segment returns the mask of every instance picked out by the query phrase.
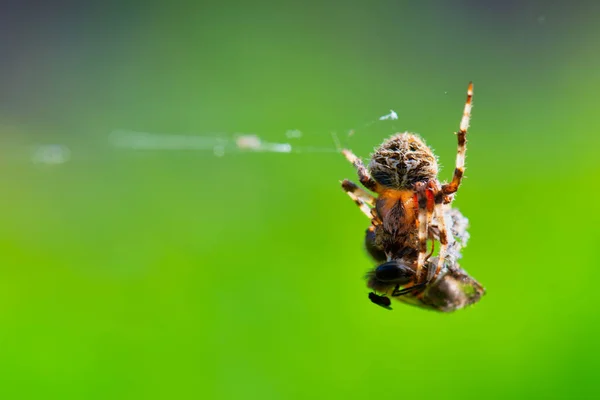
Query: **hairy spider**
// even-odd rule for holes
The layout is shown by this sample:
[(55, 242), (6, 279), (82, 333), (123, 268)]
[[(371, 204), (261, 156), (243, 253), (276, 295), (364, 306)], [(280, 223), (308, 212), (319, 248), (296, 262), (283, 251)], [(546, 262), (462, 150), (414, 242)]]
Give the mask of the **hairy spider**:
[[(342, 182), (342, 187), (361, 209), (371, 220), (371, 225), (367, 231), (365, 241), (368, 252), (377, 262), (384, 263), (367, 274), (368, 286), (375, 291), (397, 298), (405, 302), (442, 311), (451, 311), (476, 302), (485, 291), (476, 281), (459, 268), (457, 260), (466, 241), (456, 242), (454, 235), (464, 238), (468, 237), (466, 218), (450, 206), (463, 178), (466, 146), (466, 137), (472, 106), (473, 85), (470, 83), (457, 137), (458, 145), (455, 170), (451, 182), (442, 184), (438, 179), (438, 166), (436, 157), (423, 140), (414, 134), (408, 132), (394, 135), (382, 143), (372, 155), (368, 167), (349, 150), (343, 149), (343, 154), (355, 166), (361, 184), (378, 195), (375, 197), (347, 179)], [(372, 293), (369, 297), (376, 304), (389, 306), (382, 296)], [(440, 243), (438, 257), (432, 257), (436, 241)], [(431, 250), (428, 255), (428, 239), (431, 243)]]

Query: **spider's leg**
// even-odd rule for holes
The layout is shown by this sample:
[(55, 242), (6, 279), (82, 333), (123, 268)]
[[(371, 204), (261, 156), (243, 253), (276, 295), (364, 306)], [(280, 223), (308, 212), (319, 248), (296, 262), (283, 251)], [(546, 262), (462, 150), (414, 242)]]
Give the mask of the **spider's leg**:
[(425, 260), (427, 260), (432, 256), (435, 251), (435, 240), (432, 240), (431, 247), (431, 251), (426, 255)]
[[(434, 201), (435, 185), (436, 181), (430, 181), (426, 190), (427, 204), (427, 237), (430, 237), (429, 229), (431, 228), (433, 223), (434, 209)], [(432, 244), (430, 253), (426, 255), (425, 259), (425, 263), (433, 253), (435, 248), (435, 240), (432, 239)]]
[(445, 195), (451, 195), (457, 191), (461, 183), (464, 172), (466, 145), (466, 136), (469, 125), (471, 114), (473, 90), (473, 85), (471, 81), (468, 86), (467, 97), (459, 129), (456, 133), (458, 141), (457, 155), (456, 160), (456, 165), (452, 181), (450, 183), (443, 185), (442, 190)]
[(378, 184), (372, 177), (360, 158), (359, 158), (349, 150), (345, 149), (341, 151), (345, 158), (353, 164), (356, 169), (358, 174), (359, 180), (366, 188), (372, 191), (377, 192)]
[(437, 223), (439, 231), (439, 240), (441, 244), (439, 254), (437, 267), (435, 269), (431, 268), (428, 272), (427, 280), (428, 282), (438, 276), (442, 269), (447, 255), (448, 247), (448, 234), (445, 221), (444, 206), (444, 194), (437, 186), (435, 189), (435, 214), (437, 219)]
[(371, 207), (375, 206), (375, 201), (374, 197), (359, 187), (354, 183), (346, 179), (347, 180), (342, 181), (342, 187), (352, 200), (358, 205), (361, 210), (367, 217), (371, 219), (373, 217)]
[(352, 193), (356, 197), (369, 206), (374, 207), (375, 205), (375, 198), (371, 194), (367, 192), (351, 181), (346, 179), (342, 182), (342, 186), (348, 194)]
[(419, 242), (416, 275), (416, 282), (420, 282), (421, 271), (425, 261), (425, 257), (427, 253), (427, 236), (428, 228), (427, 224), (428, 220), (427, 211), (427, 205), (428, 201), (426, 191), (427, 193), (426, 185), (422, 182), (415, 183), (415, 189), (417, 197), (418, 207), (418, 244)]

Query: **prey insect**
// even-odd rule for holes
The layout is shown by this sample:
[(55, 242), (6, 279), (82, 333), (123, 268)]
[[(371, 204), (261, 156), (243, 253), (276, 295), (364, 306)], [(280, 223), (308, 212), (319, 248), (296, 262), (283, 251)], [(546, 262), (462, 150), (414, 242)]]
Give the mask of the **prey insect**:
[[(379, 146), (372, 155), (368, 167), (348, 149), (341, 152), (356, 168), (360, 183), (374, 195), (348, 180), (342, 181), (342, 187), (372, 222), (366, 233), (365, 244), (368, 252), (379, 265), (367, 273), (366, 279), (369, 288), (374, 291), (368, 295), (371, 301), (389, 309), (391, 302), (388, 297), (421, 307), (441, 311), (452, 311), (477, 302), (485, 292), (484, 288), (459, 267), (458, 260), (468, 238), (467, 228), (468, 222), (461, 213), (450, 207), (461, 184), (465, 167), (466, 137), (471, 115), (473, 86), (470, 82), (459, 130), (456, 132), (458, 143), (455, 169), (451, 182), (441, 183), (438, 179), (438, 169), (437, 158), (421, 138), (414, 134), (406, 132), (393, 135)], [(439, 250), (434, 257), (436, 243), (439, 243)]]

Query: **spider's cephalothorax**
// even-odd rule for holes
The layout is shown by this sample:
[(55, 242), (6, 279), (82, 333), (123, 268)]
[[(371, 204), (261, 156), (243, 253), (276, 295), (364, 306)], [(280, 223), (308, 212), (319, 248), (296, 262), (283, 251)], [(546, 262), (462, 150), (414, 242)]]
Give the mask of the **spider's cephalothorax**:
[(368, 168), (374, 180), (382, 186), (389, 189), (404, 190), (411, 190), (417, 182), (426, 182), (433, 179), (436, 179), (438, 171), (437, 159), (429, 147), (419, 138), (412, 134), (404, 133), (395, 135), (385, 141), (375, 152), (372, 156)]
[[(377, 293), (372, 293), (369, 298), (378, 305), (387, 303), (381, 297), (387, 295), (405, 302), (441, 311), (451, 311), (478, 301), (485, 291), (476, 281), (459, 268), (457, 261), (468, 236), (466, 229), (466, 219), (456, 210), (450, 207), (454, 194), (458, 189), (463, 178), (467, 130), (470, 118), (472, 93), (472, 84), (469, 84), (463, 115), (457, 135), (458, 148), (453, 179), (448, 183), (441, 184), (438, 178), (438, 167), (436, 157), (428, 146), (416, 135), (409, 133), (399, 133), (386, 140), (373, 154), (367, 168), (350, 150), (343, 150), (343, 154), (356, 167), (360, 183), (378, 196), (373, 196), (348, 180), (342, 181), (342, 187), (371, 220), (371, 225), (367, 231), (365, 241), (368, 252), (377, 262), (383, 263), (367, 274), (368, 286)], [(432, 257), (436, 241), (440, 244), (439, 252), (436, 257)], [(432, 244), (428, 253), (428, 242)]]

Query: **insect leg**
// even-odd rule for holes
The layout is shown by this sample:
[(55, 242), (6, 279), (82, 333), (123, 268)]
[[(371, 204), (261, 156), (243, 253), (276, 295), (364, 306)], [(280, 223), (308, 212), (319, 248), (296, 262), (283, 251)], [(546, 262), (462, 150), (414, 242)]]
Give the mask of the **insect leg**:
[(371, 219), (373, 217), (371, 209), (375, 204), (375, 198), (359, 187), (354, 183), (346, 179), (342, 183), (342, 187), (349, 196), (358, 205), (361, 210), (367, 217)]
[(396, 286), (391, 295), (391, 296), (396, 297), (411, 293), (413, 291), (426, 285), (426, 282), (422, 282), (424, 283), (417, 284), (407, 288), (403, 288), (402, 290), (398, 290), (400, 285), (396, 285)]
[(378, 305), (389, 310), (392, 310), (391, 306), (390, 308), (391, 303), (390, 299), (388, 297), (384, 296), (377, 295), (376, 293), (372, 292), (370, 293), (369, 294), (369, 298), (373, 303)]
[(427, 234), (428, 230), (427, 221), (428, 220), (427, 213), (427, 203), (428, 203), (425, 184), (422, 182), (417, 182), (415, 186), (417, 196), (418, 208), (418, 243), (419, 243), (416, 274), (416, 281), (420, 282), (421, 271), (425, 261), (425, 257), (427, 253)]
[(466, 136), (469, 125), (471, 114), (473, 90), (473, 86), (472, 82), (468, 85), (467, 98), (464, 108), (463, 115), (458, 132), (456, 132), (458, 143), (456, 162), (456, 165), (453, 178), (450, 183), (443, 185), (442, 189), (445, 195), (449, 195), (455, 193), (458, 189), (461, 183), (464, 172), (466, 145)]
[(357, 170), (359, 181), (368, 189), (372, 191), (376, 192), (378, 184), (371, 176), (367, 169), (364, 165), (361, 159), (355, 155), (349, 150), (345, 149), (341, 151), (345, 158), (352, 163)]

